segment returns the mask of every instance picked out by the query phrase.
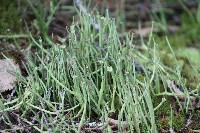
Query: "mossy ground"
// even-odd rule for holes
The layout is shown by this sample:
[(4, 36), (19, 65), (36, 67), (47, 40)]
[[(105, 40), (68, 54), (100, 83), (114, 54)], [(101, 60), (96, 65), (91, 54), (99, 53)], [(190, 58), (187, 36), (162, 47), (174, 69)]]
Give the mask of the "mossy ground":
[[(156, 36), (155, 39), (158, 43), (161, 50), (160, 54), (162, 62), (168, 67), (172, 69), (176, 69), (177, 65), (177, 61), (179, 65), (182, 68), (181, 73), (186, 80), (187, 78), (186, 87), (193, 89), (200, 89), (196, 87), (199, 86), (200, 80), (200, 76), (198, 75), (200, 63), (199, 56), (200, 58), (200, 46), (197, 44), (200, 43), (200, 24), (195, 21), (188, 21), (187, 15), (182, 15), (182, 24), (179, 29), (175, 35), (167, 35), (167, 36), (176, 56), (176, 59), (170, 51), (166, 41), (165, 37), (160, 36)], [(17, 1), (9, 0), (2, 0), (0, 7), (0, 34), (19, 33), (24, 30), (22, 17), (21, 14), (21, 9), (17, 5)], [(169, 129), (169, 126), (171, 118), (172, 113), (172, 125), (176, 131), (179, 131), (185, 127), (185, 122), (188, 120), (186, 111), (184, 110), (177, 112), (172, 106), (176, 101), (173, 97), (165, 96), (166, 101), (158, 108), (155, 113), (156, 117), (156, 123), (159, 130), (164, 129)], [(195, 110), (191, 113), (193, 114), (192, 119), (193, 123), (188, 127), (195, 130), (197, 130), (200, 126), (200, 110)], [(156, 106), (161, 102), (163, 97), (159, 96), (155, 96), (153, 100), (154, 102), (154, 106)], [(142, 81), (144, 77), (141, 77)], [(119, 101), (114, 101), (117, 102)]]
[[(188, 19), (189, 15), (183, 14), (181, 18), (183, 18), (181, 20), (182, 24), (178, 27), (178, 31), (176, 33), (172, 34), (165, 34), (167, 35), (165, 36), (160, 36), (155, 34), (155, 39), (157, 43), (158, 43), (161, 50), (160, 54), (160, 58), (164, 64), (166, 66), (172, 69), (176, 69), (177, 67), (181, 68), (181, 74), (185, 80), (186, 81), (185, 86), (190, 89), (193, 90), (199, 90), (200, 82), (199, 69), (200, 71), (200, 48), (199, 41), (200, 43), (199, 30), (199, 22), (195, 20)], [(174, 110), (177, 110), (172, 107), (175, 102), (176, 104), (176, 99), (170, 96), (166, 96), (168, 97), (164, 97), (165, 98), (167, 99), (159, 109), (155, 112), (157, 117), (156, 120), (158, 128), (161, 132), (163, 129), (168, 130), (169, 130), (170, 126), (169, 127), (171, 117), (171, 113), (173, 117), (172, 124), (173, 128), (174, 126), (175, 131), (181, 131), (186, 127), (186, 123), (188, 119), (190, 115), (192, 123), (187, 127), (189, 129), (198, 130), (200, 126), (199, 127), (200, 122), (199, 115), (200, 117), (199, 111), (198, 109), (187, 112), (183, 110), (179, 112), (178, 112)], [(163, 97), (162, 97), (160, 96), (156, 96), (158, 97), (154, 97), (154, 104), (157, 105), (161, 102)], [(169, 49), (169, 45), (167, 43), (166, 36), (167, 36), (168, 41), (169, 41), (174, 53)], [(178, 62), (178, 67), (177, 65)]]
[[(175, 130), (178, 131), (179, 131), (184, 128), (185, 118), (185, 114), (182, 113), (184, 112), (177, 112), (173, 111), (177, 109), (173, 109), (172, 104), (174, 104), (175, 100), (174, 101), (173, 97), (164, 97), (167, 99), (165, 103), (155, 112), (156, 116), (156, 121), (158, 129), (159, 130), (164, 130), (162, 129), (168, 130), (170, 127), (170, 120), (172, 119), (172, 125)], [(156, 103), (160, 103), (161, 101), (161, 97), (158, 97), (154, 99), (155, 104)], [(173, 116), (173, 118), (172, 118), (171, 117), (171, 112)]]

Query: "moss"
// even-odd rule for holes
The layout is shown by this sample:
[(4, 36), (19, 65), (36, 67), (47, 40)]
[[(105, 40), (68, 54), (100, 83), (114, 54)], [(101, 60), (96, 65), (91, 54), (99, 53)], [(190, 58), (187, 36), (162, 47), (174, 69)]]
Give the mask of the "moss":
[(174, 115), (172, 123), (173, 126), (176, 131), (179, 131), (184, 128), (185, 124), (185, 114), (183, 112), (179, 112), (181, 113), (175, 114)]
[(166, 116), (162, 116), (161, 118), (160, 116), (158, 120), (157, 118), (157, 126), (158, 130), (167, 130), (169, 127), (169, 121), (167, 117)]
[(184, 48), (174, 51), (176, 55), (177, 61), (171, 53), (167, 53), (165, 50), (165, 52), (161, 52), (161, 60), (165, 66), (167, 66), (174, 70), (179, 66), (180, 69), (181, 67), (181, 73), (182, 77), (186, 79), (186, 87), (194, 89), (199, 85), (200, 81), (199, 73), (198, 71), (200, 68), (200, 60), (199, 62), (200, 53), (199, 51), (192, 48)]
[(187, 87), (192, 89), (196, 89), (200, 82), (200, 78), (196, 72), (197, 71), (193, 70), (192, 66), (191, 66), (187, 64), (186, 63), (183, 67), (182, 73), (183, 77), (187, 79), (186, 85)]
[[(171, 115), (170, 114), (171, 109), (170, 106), (170, 98), (168, 97), (164, 97), (167, 99), (166, 102), (162, 103), (164, 104), (160, 106), (155, 112), (156, 119), (156, 123), (158, 130), (165, 129), (169, 128), (168, 127), (168, 122), (169, 124), (167, 116)], [(154, 107), (158, 106), (162, 100), (163, 97), (159, 96), (155, 96), (154, 95), (153, 100)]]
[(187, 84), (186, 84), (188, 88), (196, 89), (196, 88), (199, 84), (200, 83), (200, 79), (199, 75), (200, 73), (198, 71), (200, 68), (200, 61), (199, 59), (200, 55), (200, 51), (196, 49), (192, 48), (184, 48), (186, 49), (182, 49), (178, 50), (177, 55), (178, 60), (182, 60), (184, 63), (182, 67), (182, 72), (181, 72), (183, 77), (187, 79)]
[(165, 51), (164, 51), (160, 54), (161, 56), (161, 60), (163, 63), (165, 65), (171, 68), (175, 67), (176, 66), (176, 62), (172, 54), (168, 53)]
[[(194, 69), (199, 69), (200, 64), (199, 59), (198, 59), (200, 55), (198, 50), (191, 49), (185, 48), (181, 48), (183, 49), (175, 50), (174, 53), (176, 54), (177, 62), (176, 60), (172, 54), (166, 50), (161, 52), (160, 57), (160, 58), (164, 65), (165, 65), (173, 69), (174, 70), (178, 65), (181, 69), (181, 74), (186, 80), (186, 87), (196, 89), (196, 88), (200, 82), (200, 77), (199, 79), (198, 72)], [(167, 100), (159, 109), (155, 111), (156, 119), (156, 123), (159, 131), (160, 130), (167, 130), (169, 129), (169, 125), (171, 109), (170, 105), (174, 104), (176, 101), (173, 100), (173, 97), (167, 97), (166, 95), (165, 99)], [(172, 121), (173, 127), (176, 131), (180, 131), (184, 128), (186, 119), (186, 114), (183, 112), (179, 112), (173, 111), (173, 119)], [(194, 120), (195, 122), (192, 127), (194, 127), (190, 129), (195, 129), (200, 126), (200, 117), (200, 113), (195, 113), (195, 118), (199, 119), (199, 120)], [(161, 101), (163, 97), (153, 97), (154, 105), (155, 108)]]
[[(165, 96), (166, 102), (162, 103), (164, 104), (162, 105), (155, 111), (156, 119), (156, 123), (158, 130), (168, 130), (169, 128), (169, 124), (171, 117), (170, 119), (171, 111), (171, 105), (174, 104), (175, 100), (174, 101), (173, 97), (167, 96)], [(183, 127), (184, 129), (185, 120), (185, 116), (186, 116), (184, 112), (179, 112), (173, 111), (173, 117), (172, 124), (173, 128), (177, 131), (180, 131)], [(154, 103), (154, 107), (156, 107), (161, 101), (163, 97), (159, 97), (161, 96), (157, 97), (154, 97), (153, 99)]]
[(193, 130), (199, 130), (200, 124), (200, 110), (196, 110), (198, 111), (194, 111), (192, 114), (193, 116), (191, 120), (192, 123), (189, 125), (189, 128)]
[[(175, 130), (178, 131), (180, 131), (184, 128), (185, 124), (184, 126), (185, 122), (184, 124), (185, 120), (185, 115), (183, 113), (179, 113), (177, 114), (173, 114), (174, 116), (172, 121), (172, 125)], [(169, 127), (170, 119), (170, 117), (165, 115), (161, 115), (163, 116), (158, 117), (156, 122), (158, 130), (164, 130), (162, 129), (166, 130), (169, 129), (170, 125)]]
[(171, 107), (170, 109), (170, 105), (171, 103), (169, 102), (173, 100), (169, 97), (167, 97), (155, 96), (154, 98), (153, 96), (154, 107), (158, 106), (161, 102), (163, 97), (164, 98), (167, 100), (157, 109), (159, 110), (156, 110), (155, 114), (158, 116), (163, 116), (163, 115), (167, 116), (170, 115)]

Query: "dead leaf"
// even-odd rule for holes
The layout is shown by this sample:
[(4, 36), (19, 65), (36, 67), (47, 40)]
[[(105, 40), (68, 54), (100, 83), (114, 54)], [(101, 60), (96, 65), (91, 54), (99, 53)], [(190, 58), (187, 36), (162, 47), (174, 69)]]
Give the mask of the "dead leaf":
[(18, 65), (16, 64), (15, 63), (13, 60), (9, 59), (3, 59), (1, 60), (0, 61), (0, 92), (4, 92), (8, 90), (12, 90), (14, 88), (16, 80), (15, 72), (20, 70)]
[(111, 127), (112, 128), (118, 127), (118, 125), (121, 125), (119, 124), (123, 125), (124, 128), (128, 128), (128, 122), (126, 121), (120, 121), (110, 118), (108, 118), (108, 123)]
[[(168, 86), (173, 92), (173, 94), (174, 92), (176, 96), (181, 99), (187, 99), (188, 98), (186, 94), (185, 95), (184, 91), (182, 87), (177, 85), (175, 82), (175, 81), (168, 80), (167, 82)], [(196, 98), (192, 96), (189, 96), (191, 100), (195, 100)]]
[(147, 28), (143, 28), (136, 30), (134, 30), (135, 33), (142, 36), (142, 37), (146, 37), (147, 36), (153, 31), (155, 30), (152, 30), (152, 27), (145, 27)]

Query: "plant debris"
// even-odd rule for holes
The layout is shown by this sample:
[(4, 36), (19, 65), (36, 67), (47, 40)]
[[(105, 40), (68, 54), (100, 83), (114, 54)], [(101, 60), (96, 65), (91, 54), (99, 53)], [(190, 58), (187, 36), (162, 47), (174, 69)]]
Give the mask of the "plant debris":
[[(167, 81), (168, 85), (168, 87), (173, 91), (171, 92), (175, 93), (175, 95), (181, 99), (183, 99), (187, 98), (186, 93), (185, 95), (184, 91), (182, 87), (177, 85), (174, 81), (169, 81), (171, 80)], [(195, 97), (191, 96), (189, 97), (193, 100), (195, 100)]]
[(15, 87), (15, 83), (17, 79), (16, 80), (15, 72), (16, 72), (20, 70), (19, 67), (13, 60), (9, 59), (1, 59), (0, 62), (0, 76), (1, 74), (0, 79), (0, 92), (4, 92), (10, 90), (11, 90)]

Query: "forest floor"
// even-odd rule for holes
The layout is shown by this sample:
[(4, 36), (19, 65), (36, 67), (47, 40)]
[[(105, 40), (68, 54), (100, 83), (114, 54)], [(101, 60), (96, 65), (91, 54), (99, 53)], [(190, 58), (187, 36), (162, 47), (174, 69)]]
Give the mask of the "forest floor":
[(92, 1), (86, 0), (61, 0), (57, 1), (45, 0), (41, 1), (35, 0), (2, 0), (0, 6), (0, 109), (0, 132), (149, 132), (172, 133), (176, 132), (185, 133), (200, 132), (200, 35), (200, 2), (197, 0), (155, 0), (150, 1), (146, 0), (142, 1), (138, 0), (96, 0)]

